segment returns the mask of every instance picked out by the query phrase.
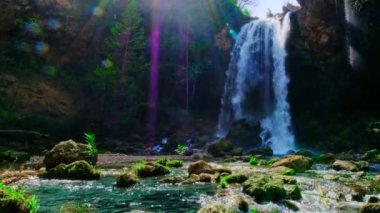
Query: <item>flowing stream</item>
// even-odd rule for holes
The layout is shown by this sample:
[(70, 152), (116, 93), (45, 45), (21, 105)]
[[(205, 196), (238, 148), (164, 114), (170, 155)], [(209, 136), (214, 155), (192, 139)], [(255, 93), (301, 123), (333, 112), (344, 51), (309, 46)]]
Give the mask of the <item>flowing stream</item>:
[(231, 60), (228, 71), (222, 100), (222, 105), (217, 127), (217, 137), (225, 137), (235, 121), (243, 120), (260, 123), (262, 130), (261, 136), (263, 144), (267, 144), (271, 146), (276, 154), (283, 154), (290, 150), (295, 150), (294, 137), (291, 131), (291, 118), (289, 110), (289, 105), (287, 101), (289, 80), (286, 74), (285, 64), (286, 52), (285, 47), (290, 28), (290, 18), (288, 13), (284, 18), (282, 22), (274, 18), (261, 19), (252, 21), (244, 26), (238, 36), (235, 45), (231, 54)]

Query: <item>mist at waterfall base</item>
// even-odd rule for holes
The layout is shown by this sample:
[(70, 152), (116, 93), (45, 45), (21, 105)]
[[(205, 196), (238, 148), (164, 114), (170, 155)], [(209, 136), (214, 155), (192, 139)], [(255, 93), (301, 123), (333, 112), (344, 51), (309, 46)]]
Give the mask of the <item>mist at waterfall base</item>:
[(285, 65), (286, 52), (285, 47), (286, 42), (290, 29), (289, 12), (282, 21), (272, 18), (255, 20), (245, 25), (237, 37), (236, 42), (231, 54), (231, 59), (229, 68), (226, 74), (226, 80), (222, 102), (221, 110), (218, 122), (216, 135), (219, 139), (226, 137), (234, 122), (243, 120), (253, 123), (260, 123), (262, 144), (271, 146), (275, 154), (284, 154), (291, 150), (295, 150), (294, 137), (291, 131), (291, 118), (289, 110), (289, 105), (287, 101), (289, 79), (286, 74)]

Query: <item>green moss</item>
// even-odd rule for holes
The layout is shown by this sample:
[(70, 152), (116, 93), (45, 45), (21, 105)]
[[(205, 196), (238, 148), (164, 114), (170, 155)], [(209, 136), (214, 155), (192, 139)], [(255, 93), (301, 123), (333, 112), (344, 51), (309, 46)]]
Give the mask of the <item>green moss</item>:
[(227, 188), (228, 187), (228, 183), (226, 177), (227, 176), (223, 176), (221, 177), (220, 178), (220, 186), (223, 188)]
[(248, 177), (246, 175), (242, 174), (232, 174), (224, 177), (225, 181), (229, 184), (236, 183), (242, 183), (248, 179)]
[(27, 196), (24, 191), (22, 191), (14, 187), (5, 186), (3, 183), (0, 183), (0, 210), (7, 212), (9, 209), (14, 210), (14, 207), (17, 207), (19, 212), (25, 212), (36, 213), (40, 207), (40, 206), (37, 199), (35, 195)]
[(59, 213), (90, 213), (94, 212), (92, 208), (87, 205), (79, 203), (74, 202), (70, 202), (70, 203), (65, 204), (60, 208)]
[(156, 160), (155, 163), (171, 168), (178, 168), (182, 167), (184, 162), (182, 161), (184, 160), (171, 160), (167, 158), (160, 158)]
[(252, 156), (254, 157), (251, 157), (249, 162), (251, 166), (252, 165), (258, 165), (258, 161), (256, 157)]

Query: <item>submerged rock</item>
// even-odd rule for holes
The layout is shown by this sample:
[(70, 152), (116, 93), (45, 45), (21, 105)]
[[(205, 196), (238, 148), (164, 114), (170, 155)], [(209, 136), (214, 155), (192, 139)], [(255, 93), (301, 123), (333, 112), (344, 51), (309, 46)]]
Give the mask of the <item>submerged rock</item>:
[(380, 211), (380, 204), (376, 203), (377, 204), (373, 203), (370, 203), (365, 205), (360, 209), (360, 213), (379, 213)]
[(138, 183), (139, 181), (137, 176), (133, 173), (129, 171), (128, 171), (123, 174), (117, 177), (116, 184), (117, 187), (126, 188), (130, 187)]
[(86, 161), (80, 160), (82, 161), (76, 161), (72, 163), (67, 165), (62, 163), (57, 166), (55, 168), (48, 170), (44, 175), (43, 173), (43, 177), (49, 178), (64, 179), (85, 180), (95, 180), (100, 178), (100, 173), (91, 165)]
[(310, 169), (313, 164), (313, 160), (310, 158), (298, 155), (290, 155), (276, 162), (271, 166), (272, 168), (282, 166), (287, 167), (293, 169), (297, 172), (302, 172), (306, 170)]
[(209, 205), (202, 207), (199, 211), (198, 209), (197, 213), (237, 213), (237, 211), (228, 207), (228, 206), (221, 204), (209, 204)]
[(72, 163), (76, 161), (84, 160), (93, 165), (95, 165), (97, 161), (97, 154), (93, 154), (90, 152), (90, 148), (88, 145), (74, 142), (73, 140), (69, 140), (67, 141), (63, 141), (59, 143), (55, 146), (46, 154), (43, 162), (45, 165), (47, 170), (51, 169), (59, 165), (60, 164), (68, 164)]

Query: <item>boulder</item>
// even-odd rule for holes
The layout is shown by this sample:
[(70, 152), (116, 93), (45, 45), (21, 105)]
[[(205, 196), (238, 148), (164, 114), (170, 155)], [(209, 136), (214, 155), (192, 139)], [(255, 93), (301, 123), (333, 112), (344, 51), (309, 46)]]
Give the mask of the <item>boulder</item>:
[(273, 179), (272, 177), (268, 176), (261, 175), (255, 174), (246, 181), (243, 184), (243, 192), (253, 197), (254, 197), (257, 202), (272, 201), (277, 201), (286, 198), (286, 192), (285, 190), (283, 181), (278, 179)]
[(199, 182), (201, 182), (210, 183), (212, 180), (212, 176), (209, 174), (207, 174), (203, 173), (199, 175)]
[(100, 178), (100, 173), (91, 165), (86, 161), (82, 160), (80, 161), (76, 161), (72, 163), (67, 165), (62, 163), (57, 166), (54, 168), (47, 171), (44, 175), (42, 176), (47, 178), (64, 179), (85, 180), (95, 180)]
[(232, 175), (225, 176), (224, 179), (228, 184), (238, 183), (240, 184), (244, 182), (249, 179), (248, 175), (242, 174), (230, 174)]
[(237, 211), (228, 207), (228, 206), (221, 204), (210, 204), (203, 207), (199, 210), (198, 209), (197, 213), (237, 213)]
[[(221, 139), (212, 144), (208, 147), (208, 153), (212, 155), (214, 157), (222, 157), (228, 155), (234, 155), (229, 153), (234, 150), (234, 147), (231, 141), (227, 140)], [(236, 154), (235, 152), (234, 154)]]
[(332, 153), (323, 153), (318, 156), (313, 159), (318, 163), (327, 164), (332, 163), (335, 159), (335, 155)]
[(311, 158), (313, 157), (313, 153), (312, 152), (308, 150), (303, 149), (301, 150), (300, 150), (294, 153), (296, 154), (293, 155), (299, 155)]
[(243, 198), (245, 197), (239, 196), (234, 196), (230, 198), (232, 199), (231, 200), (234, 205), (235, 206), (242, 212), (248, 212), (249, 210), (249, 206), (248, 202)]
[(214, 174), (218, 173), (220, 174), (224, 173), (231, 174), (231, 170), (227, 168), (221, 167), (216, 167), (212, 166), (206, 162), (202, 160), (189, 165), (188, 170), (189, 176), (192, 174), (196, 174), (198, 175), (202, 173), (209, 174)]
[(355, 172), (366, 170), (368, 170), (369, 166), (369, 163), (365, 161), (361, 161), (355, 162), (349, 161), (337, 160), (332, 164), (332, 168), (335, 170), (344, 170), (348, 171)]
[(138, 177), (143, 178), (150, 177), (154, 177), (163, 176), (170, 173), (170, 170), (166, 167), (160, 164), (154, 163), (148, 162), (150, 163), (145, 163), (145, 164), (138, 168), (135, 168), (135, 173), (136, 173)]
[(299, 187), (297, 186), (299, 185), (293, 184), (285, 184), (284, 187), (286, 192), (287, 198), (295, 200), (298, 200), (302, 198), (301, 191)]
[(209, 164), (206, 162), (202, 160), (189, 165), (188, 170), (189, 175), (194, 174), (199, 174), (203, 173), (214, 174), (215, 172), (214, 167)]
[(310, 169), (313, 164), (313, 162), (311, 158), (306, 157), (298, 155), (290, 155), (276, 162), (271, 166), (272, 168), (276, 167), (283, 166), (293, 169), (297, 172), (302, 172), (306, 170)]
[(128, 171), (123, 174), (117, 177), (116, 184), (117, 187), (123, 188), (127, 188), (132, 186), (138, 183), (139, 182), (138, 177), (132, 172)]
[(95, 165), (97, 161), (97, 154), (95, 155), (91, 154), (89, 146), (85, 144), (77, 143), (72, 140), (67, 140), (69, 141), (63, 141), (59, 143), (55, 146), (46, 154), (43, 162), (45, 165), (47, 170), (49, 170), (59, 165), (60, 164), (68, 164), (72, 163), (76, 161), (84, 160), (93, 165)]
[(267, 146), (263, 146), (263, 147), (256, 148), (249, 150), (246, 154), (254, 155), (267, 156), (273, 156), (273, 151), (271, 147)]
[(379, 213), (380, 211), (380, 204), (378, 203), (370, 203), (365, 205), (360, 209), (360, 213)]

